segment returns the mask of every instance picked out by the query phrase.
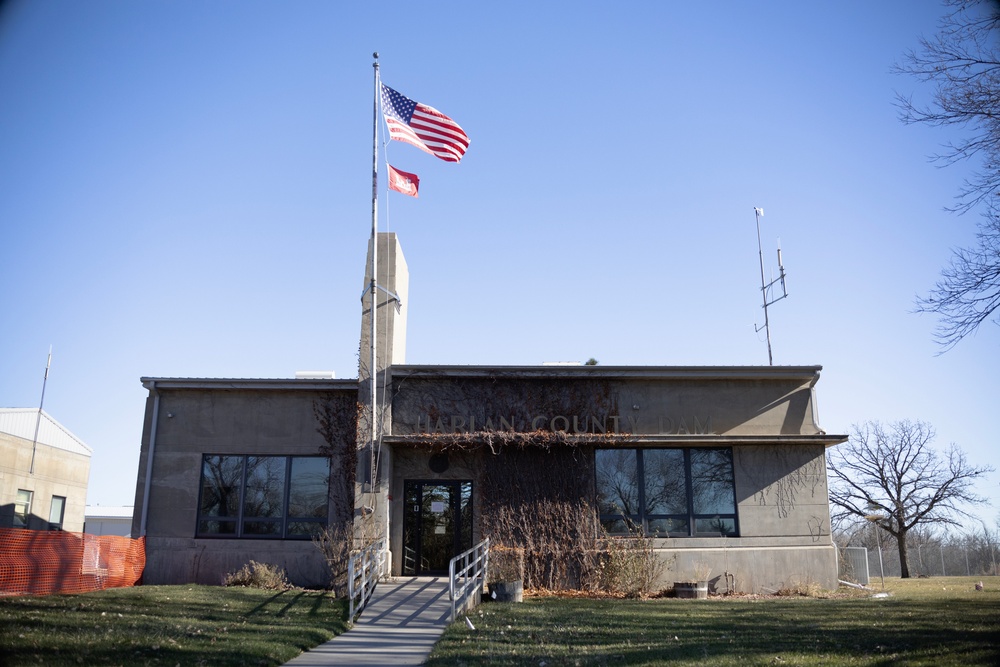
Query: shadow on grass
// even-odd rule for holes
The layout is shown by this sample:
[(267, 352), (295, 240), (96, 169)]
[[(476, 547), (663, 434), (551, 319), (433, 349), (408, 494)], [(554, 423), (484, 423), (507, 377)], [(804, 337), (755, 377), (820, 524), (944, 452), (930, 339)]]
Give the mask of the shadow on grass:
[(229, 589), (217, 587), (182, 586), (115, 590), (83, 595), (12, 599), (0, 598), (0, 665), (44, 664), (49, 665), (105, 664), (150, 665), (278, 665), (346, 630), (346, 604), (323, 593), (297, 590), (277, 594), (251, 589)]
[(996, 595), (974, 599), (908, 600), (886, 599), (824, 600), (807, 599), (678, 601), (662, 600), (644, 602), (544, 599), (517, 604), (489, 605), (472, 614), (478, 630), (472, 631), (457, 623), (448, 629), (427, 664), (436, 667), (486, 661), (498, 665), (602, 665), (606, 664), (647, 665), (675, 662), (710, 665), (762, 664), (855, 665), (919, 664), (924, 665), (1000, 665), (1000, 627)]
[[(262, 613), (266, 613), (266, 609), (274, 602), (280, 598), (285, 597), (289, 591), (279, 591), (262, 601), (245, 615), (248, 617)], [(294, 602), (294, 600), (285, 605), (283, 610), (279, 611), (276, 615), (281, 615), (282, 612), (287, 610)]]

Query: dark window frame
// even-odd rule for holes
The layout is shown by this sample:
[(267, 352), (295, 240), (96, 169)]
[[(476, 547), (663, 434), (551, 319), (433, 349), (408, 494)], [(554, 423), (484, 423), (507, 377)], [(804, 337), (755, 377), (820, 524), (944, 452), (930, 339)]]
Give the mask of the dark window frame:
[[(329, 457), (313, 455), (212, 454), (203, 454), (199, 474), (199, 492), (195, 534), (197, 538), (219, 539), (312, 540), (313, 532), (294, 532), (290, 530), (293, 526), (297, 528), (305, 524), (316, 524), (318, 530), (329, 526), (329, 502), (331, 469)], [(246, 515), (246, 502), (248, 463), (251, 458), (258, 459), (282, 459), (284, 467), (280, 517), (261, 517)], [(298, 459), (318, 459), (326, 462), (326, 513), (323, 517), (309, 516), (293, 516), (289, 514), (290, 497), (294, 492), (292, 481), (293, 462)], [(240, 459), (237, 493), (237, 507), (235, 516), (204, 514), (205, 472), (206, 461), (213, 459)], [(248, 524), (256, 525), (263, 523), (275, 524), (280, 528), (277, 532), (269, 534), (251, 532), (246, 529)], [(206, 529), (206, 524), (216, 523), (220, 528), (223, 524), (232, 527), (231, 533)]]
[[(595, 504), (598, 508), (600, 523), (607, 529), (615, 524), (626, 526), (626, 530), (608, 529), (610, 535), (624, 535), (630, 532), (628, 528), (641, 530), (644, 535), (657, 538), (726, 537), (740, 537), (740, 527), (735, 489), (735, 474), (732, 448), (708, 447), (636, 447), (632, 448), (595, 448)], [(645, 452), (665, 451), (683, 451), (686, 503), (686, 512), (682, 514), (647, 512), (645, 465)], [(629, 514), (601, 511), (598, 485), (599, 467), (598, 458), (601, 451), (613, 452), (632, 451), (635, 457), (635, 478), (638, 512)], [(728, 453), (730, 468), (729, 482), (732, 499), (732, 512), (695, 512), (694, 504), (696, 497), (692, 472), (692, 452), (723, 451)], [(650, 530), (650, 521), (680, 521), (687, 525), (684, 531), (660, 531)], [(727, 520), (732, 520), (732, 531), (698, 531), (699, 522), (716, 521), (720, 525)]]
[[(50, 502), (49, 519), (47, 523), (48, 530), (53, 531), (62, 531), (64, 522), (67, 500), (66, 496), (52, 495)], [(58, 503), (58, 513), (55, 512)]]

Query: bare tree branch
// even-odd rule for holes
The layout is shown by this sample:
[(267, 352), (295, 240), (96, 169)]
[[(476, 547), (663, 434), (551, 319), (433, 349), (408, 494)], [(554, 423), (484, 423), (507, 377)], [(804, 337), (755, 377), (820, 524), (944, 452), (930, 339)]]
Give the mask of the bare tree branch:
[(974, 209), (985, 210), (974, 248), (955, 249), (952, 259), (927, 297), (917, 299), (917, 311), (935, 313), (942, 316), (935, 337), (943, 353), (974, 332), (1000, 308), (1000, 228), (998, 211), (1000, 188), (1000, 10), (997, 3), (986, 0), (944, 0), (950, 11), (941, 21), (936, 37), (920, 39), (920, 49), (904, 53), (904, 61), (893, 70), (934, 86), (930, 104), (919, 105), (909, 96), (897, 95), (896, 103), (901, 121), (907, 124), (921, 123), (936, 126), (959, 126), (970, 133), (965, 139), (947, 145), (931, 159), (945, 166), (974, 158), (981, 161), (980, 168), (961, 188), (953, 212), (964, 213)]
[[(928, 296), (917, 300), (918, 311), (938, 313), (943, 316), (935, 335), (945, 352), (966, 336), (975, 332), (981, 324), (995, 314), (1000, 306), (1000, 211), (992, 207), (983, 215), (985, 222), (980, 224), (976, 247), (971, 249), (955, 249), (950, 265), (942, 270), (941, 278)], [(992, 319), (1000, 325), (1000, 313)]]

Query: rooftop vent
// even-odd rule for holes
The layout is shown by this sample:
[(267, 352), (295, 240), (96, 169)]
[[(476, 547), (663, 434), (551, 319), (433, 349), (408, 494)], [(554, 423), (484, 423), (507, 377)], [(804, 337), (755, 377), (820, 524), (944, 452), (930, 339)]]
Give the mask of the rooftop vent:
[(298, 371), (294, 374), (296, 379), (335, 379), (335, 371)]

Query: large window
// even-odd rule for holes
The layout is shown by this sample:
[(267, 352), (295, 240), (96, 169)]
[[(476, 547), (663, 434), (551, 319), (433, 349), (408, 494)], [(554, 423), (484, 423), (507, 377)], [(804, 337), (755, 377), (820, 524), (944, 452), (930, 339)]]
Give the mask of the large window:
[(307, 539), (327, 525), (330, 464), (326, 457), (204, 455), (203, 459), (197, 536)]
[(646, 535), (667, 537), (694, 536), (734, 536), (738, 534), (731, 449), (711, 448), (650, 449), (599, 449), (595, 452), (597, 499), (602, 525), (610, 534), (625, 534), (640, 528)]

